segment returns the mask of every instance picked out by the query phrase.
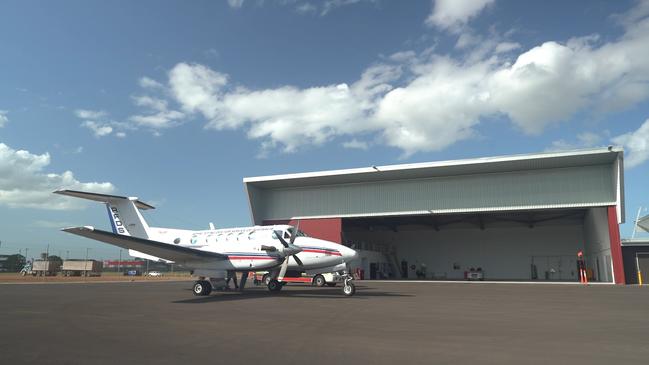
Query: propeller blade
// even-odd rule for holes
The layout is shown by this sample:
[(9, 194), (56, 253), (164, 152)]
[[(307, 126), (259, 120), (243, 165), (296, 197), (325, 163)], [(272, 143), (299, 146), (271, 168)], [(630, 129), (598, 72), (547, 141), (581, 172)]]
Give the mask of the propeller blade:
[(301, 260), (299, 259), (297, 255), (294, 255), (292, 256), (297, 263), (298, 265), (303, 266), (303, 264)]
[(293, 244), (298, 234), (300, 222), (298, 219), (296, 227), (294, 227), (292, 234), (290, 238), (290, 244)]
[(274, 231), (275, 234), (284, 247), (288, 248), (289, 246), (289, 244), (282, 238), (283, 232), (281, 231)]
[(281, 266), (279, 274), (277, 278), (278, 281), (282, 281), (286, 273), (288, 267), (288, 263), (289, 259), (290, 258), (286, 257), (283, 262)]

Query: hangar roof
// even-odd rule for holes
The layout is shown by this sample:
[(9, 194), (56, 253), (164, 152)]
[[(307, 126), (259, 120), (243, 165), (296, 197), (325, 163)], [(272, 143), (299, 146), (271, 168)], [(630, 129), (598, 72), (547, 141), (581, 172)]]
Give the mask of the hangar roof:
[(624, 221), (623, 148), (610, 146), (601, 148), (433, 162), (381, 166), (244, 178), (243, 182), (248, 196), (252, 219), (255, 224), (261, 224), (265, 221), (298, 218), (356, 217), (385, 216), (549, 209), (566, 209), (616, 205), (619, 223)]
[(243, 179), (244, 184), (251, 185), (264, 189), (356, 183), (410, 179), (471, 174), (480, 174), (526, 170), (610, 164), (623, 156), (623, 149), (619, 147), (601, 148), (566, 151), (479, 158), (393, 165), (376, 166), (348, 169), (252, 177), (247, 177)]

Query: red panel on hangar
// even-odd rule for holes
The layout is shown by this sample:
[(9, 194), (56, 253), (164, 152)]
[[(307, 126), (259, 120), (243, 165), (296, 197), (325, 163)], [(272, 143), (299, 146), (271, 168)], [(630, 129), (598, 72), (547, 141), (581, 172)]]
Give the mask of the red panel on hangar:
[(342, 243), (342, 218), (318, 218), (316, 219), (307, 219), (293, 220), (264, 220), (263, 225), (285, 224), (289, 224), (297, 227), (299, 222), (299, 229), (312, 237), (338, 243)]

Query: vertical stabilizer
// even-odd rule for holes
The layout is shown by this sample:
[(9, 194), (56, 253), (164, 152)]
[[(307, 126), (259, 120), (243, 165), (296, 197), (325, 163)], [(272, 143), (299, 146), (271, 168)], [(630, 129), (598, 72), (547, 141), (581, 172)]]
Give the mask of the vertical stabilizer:
[(141, 214), (140, 210), (154, 209), (154, 207), (146, 203), (139, 201), (138, 198), (94, 193), (70, 190), (58, 190), (53, 193), (102, 202), (106, 204), (112, 229), (114, 233), (146, 239), (150, 239), (150, 229), (147, 223)]

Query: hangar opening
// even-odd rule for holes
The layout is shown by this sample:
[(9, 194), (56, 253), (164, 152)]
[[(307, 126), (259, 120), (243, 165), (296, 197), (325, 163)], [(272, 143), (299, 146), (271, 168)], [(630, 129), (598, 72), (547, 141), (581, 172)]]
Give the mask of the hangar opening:
[(624, 221), (623, 149), (614, 147), (594, 149), (385, 166), (244, 178), (253, 224), (300, 223), (300, 229), (312, 236), (348, 245), (358, 250), (361, 258), (355, 265), (366, 279), (412, 279), (461, 280), (465, 279), (504, 280), (577, 281), (577, 252), (583, 251), (590, 280), (623, 284), (625, 277), (618, 225)]
[(586, 209), (567, 209), (489, 213), (343, 218), (342, 223), (343, 242), (359, 250), (361, 259), (357, 266), (362, 269), (365, 279), (413, 279), (458, 280), (470, 279), (471, 272), (480, 280), (578, 281), (576, 254), (580, 250), (584, 252), (591, 280), (601, 282), (613, 282), (613, 275), (608, 230), (600, 228), (608, 226), (606, 208), (590, 208)]

